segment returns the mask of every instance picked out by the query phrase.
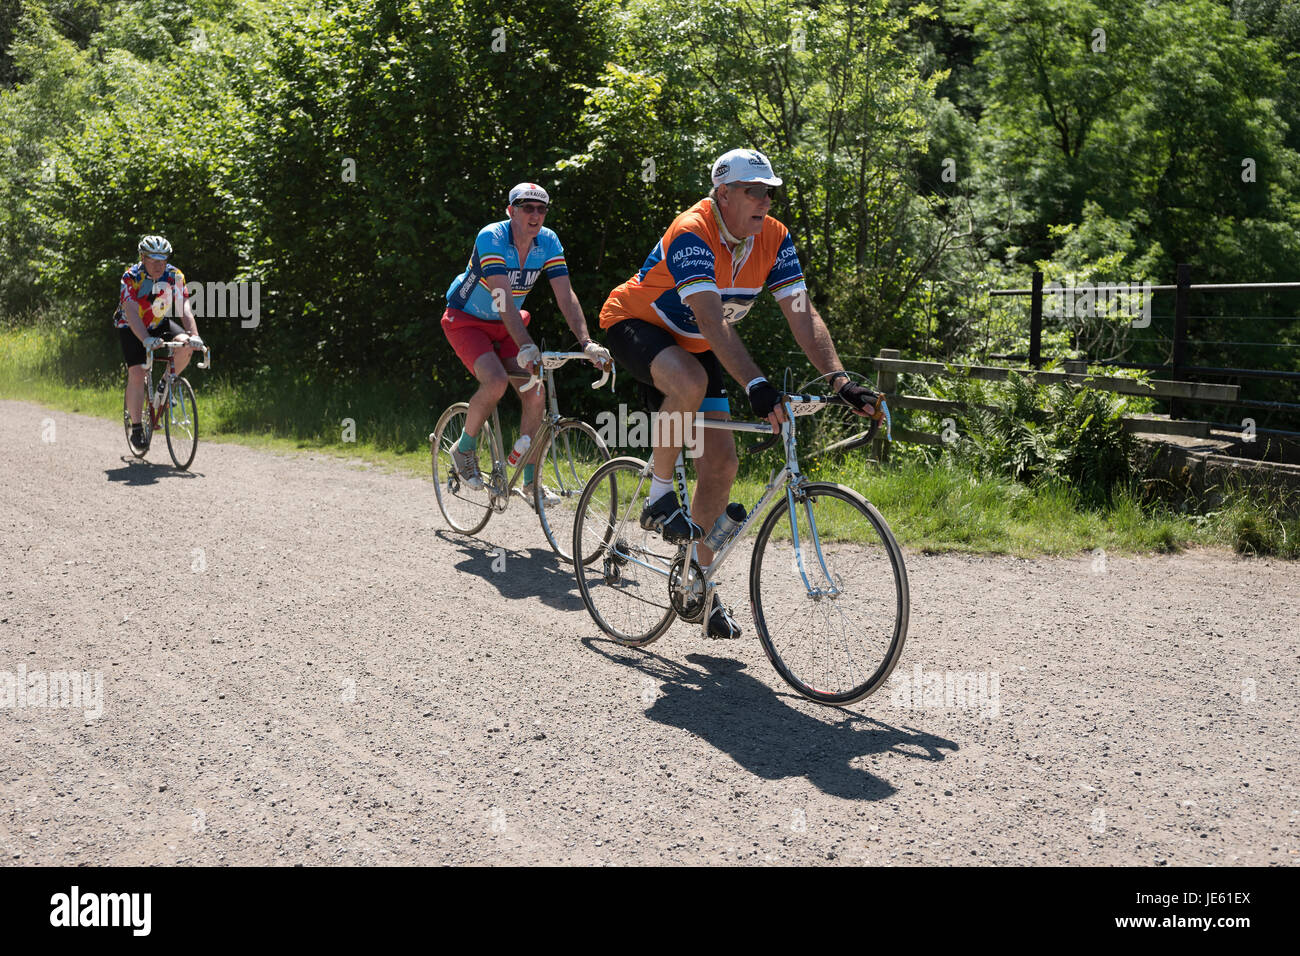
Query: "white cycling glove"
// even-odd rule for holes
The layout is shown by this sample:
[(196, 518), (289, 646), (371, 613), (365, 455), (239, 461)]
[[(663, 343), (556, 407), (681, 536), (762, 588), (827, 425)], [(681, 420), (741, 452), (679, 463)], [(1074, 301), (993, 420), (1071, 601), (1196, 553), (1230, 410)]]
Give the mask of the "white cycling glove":
[(192, 334), (189, 336), (188, 343), (189, 347), (196, 349), (201, 349), (205, 347), (205, 344), (198, 334)]
[(583, 350), (587, 358), (594, 363), (601, 366), (606, 366), (612, 363), (612, 355), (606, 348), (592, 340), (586, 343)]
[(521, 348), (517, 355), (516, 360), (521, 369), (528, 370), (530, 366), (537, 364), (540, 360), (541, 353), (537, 346), (531, 343)]
[(156, 348), (164, 341), (159, 337), (150, 335), (146, 335), (142, 341), (143, 346), (147, 350)]

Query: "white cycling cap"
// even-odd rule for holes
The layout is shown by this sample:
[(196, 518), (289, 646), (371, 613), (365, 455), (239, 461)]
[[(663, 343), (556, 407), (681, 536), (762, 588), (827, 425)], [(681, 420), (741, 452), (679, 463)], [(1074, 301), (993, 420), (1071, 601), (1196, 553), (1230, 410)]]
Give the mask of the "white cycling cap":
[(745, 149), (733, 149), (720, 156), (713, 164), (711, 176), (713, 185), (718, 186), (736, 182), (756, 182), (771, 186), (779, 186), (784, 181), (775, 175), (771, 163), (765, 155), (757, 150)]
[(525, 182), (517, 185), (510, 190), (508, 201), (511, 206), (520, 201), (531, 200), (539, 201), (549, 206), (550, 198), (544, 188), (537, 184)]

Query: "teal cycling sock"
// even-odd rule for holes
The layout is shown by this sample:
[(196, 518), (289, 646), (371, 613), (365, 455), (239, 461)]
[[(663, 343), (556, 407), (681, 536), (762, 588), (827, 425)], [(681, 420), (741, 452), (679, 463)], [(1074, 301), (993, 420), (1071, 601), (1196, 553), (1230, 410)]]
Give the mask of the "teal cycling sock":
[(523, 472), (524, 484), (531, 484), (534, 480), (535, 468), (535, 464), (525, 464)]
[(470, 452), (477, 448), (477, 438), (469, 435), (466, 431), (463, 430), (457, 445), (457, 449), (462, 452)]

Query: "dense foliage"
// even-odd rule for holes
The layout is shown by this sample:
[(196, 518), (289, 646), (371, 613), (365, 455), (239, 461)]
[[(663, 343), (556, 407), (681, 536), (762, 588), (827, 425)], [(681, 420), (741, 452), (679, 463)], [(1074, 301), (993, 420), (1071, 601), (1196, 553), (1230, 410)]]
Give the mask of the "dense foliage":
[[(673, 215), (705, 193), (711, 158), (738, 144), (766, 149), (787, 181), (772, 210), (794, 233), (815, 298), (850, 364), (863, 369), (880, 346), (944, 358), (1016, 349), (1025, 335), (1023, 305), (988, 298), (988, 288), (1025, 285), (1034, 266), (1057, 278), (1170, 281), (1175, 262), (1190, 262), (1198, 281), (1296, 280), (1300, 268), (1300, 0), (957, 0), (928, 4), (886, 0), (732, 0), (346, 0), (326, 6), (291, 0), (0, 0), (0, 316), (53, 313), (73, 331), (103, 338), (106, 363), (115, 353), (106, 329), (120, 272), (144, 231), (169, 235), (191, 281), (260, 281), (261, 324), (204, 323), (227, 369), (321, 379), (397, 373), (422, 403), (463, 391), (466, 380), (437, 327), (447, 289), (480, 226), (502, 216), (505, 189), (524, 178), (543, 182), (556, 199), (549, 225), (560, 233), (591, 326), (608, 290), (636, 270)], [(778, 311), (769, 304), (751, 314), (743, 333), (774, 370), (789, 361)], [(1300, 368), (1300, 323), (1273, 323), (1264, 331), (1285, 348), (1246, 359)], [(1113, 356), (1134, 358), (1142, 343), (1061, 325), (1056, 328)], [(568, 339), (546, 288), (528, 301), (552, 345)], [(1202, 338), (1215, 343), (1262, 334), (1207, 318)], [(1288, 301), (1259, 299), (1239, 306), (1241, 313), (1286, 314)]]

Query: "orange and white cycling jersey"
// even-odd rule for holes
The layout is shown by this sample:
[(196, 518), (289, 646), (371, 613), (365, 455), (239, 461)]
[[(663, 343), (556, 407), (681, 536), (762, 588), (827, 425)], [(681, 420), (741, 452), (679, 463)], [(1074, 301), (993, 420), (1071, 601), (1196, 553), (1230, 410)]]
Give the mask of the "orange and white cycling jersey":
[(803, 272), (787, 228), (772, 217), (766, 216), (761, 233), (746, 238), (734, 248), (724, 241), (712, 200), (705, 198), (679, 215), (647, 258), (638, 273), (611, 293), (599, 315), (602, 330), (628, 318), (642, 319), (669, 331), (680, 346), (693, 353), (707, 352), (711, 347), (699, 330), (696, 318), (684, 299), (700, 291), (716, 291), (722, 299), (725, 320), (732, 324), (743, 318), (765, 286), (779, 300), (806, 288)]

